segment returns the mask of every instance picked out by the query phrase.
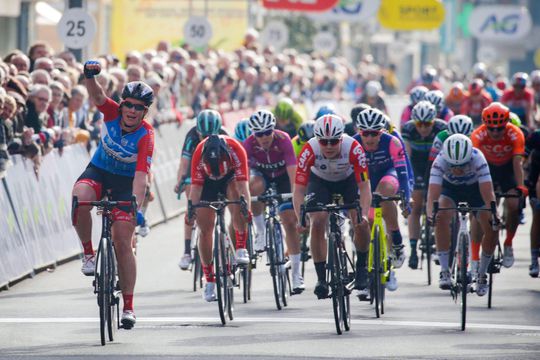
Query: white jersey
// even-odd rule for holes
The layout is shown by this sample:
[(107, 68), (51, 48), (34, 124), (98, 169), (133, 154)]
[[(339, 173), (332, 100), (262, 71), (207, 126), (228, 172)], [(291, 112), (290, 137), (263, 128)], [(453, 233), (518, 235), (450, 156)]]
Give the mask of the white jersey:
[(429, 183), (442, 185), (444, 180), (445, 181), (453, 185), (469, 185), (479, 183), (492, 182), (488, 164), (482, 152), (475, 148), (474, 148), (471, 160), (460, 169), (462, 173), (458, 175), (451, 171), (451, 165), (443, 158), (442, 153), (438, 154), (431, 168)]

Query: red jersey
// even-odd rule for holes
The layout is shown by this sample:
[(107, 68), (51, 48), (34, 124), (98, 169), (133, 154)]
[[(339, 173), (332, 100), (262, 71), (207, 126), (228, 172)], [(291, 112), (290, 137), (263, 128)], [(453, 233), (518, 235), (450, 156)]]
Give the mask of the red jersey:
[(491, 104), (492, 100), (491, 96), (483, 89), (480, 96), (476, 96), (472, 95), (466, 96), (461, 104), (460, 113), (471, 117), (480, 116), (484, 108)]
[(522, 131), (516, 126), (510, 123), (507, 123), (502, 139), (498, 140), (494, 140), (489, 135), (485, 123), (471, 133), (471, 139), (475, 147), (481, 150), (489, 164), (499, 166), (504, 165), (511, 161), (515, 155), (525, 155), (525, 140)]

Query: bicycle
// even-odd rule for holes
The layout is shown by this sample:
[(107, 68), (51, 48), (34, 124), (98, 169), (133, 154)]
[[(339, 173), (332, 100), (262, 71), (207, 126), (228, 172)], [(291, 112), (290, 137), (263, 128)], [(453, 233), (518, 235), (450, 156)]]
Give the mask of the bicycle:
[(423, 264), (424, 258), (426, 261), (427, 283), (431, 286), (432, 272), (432, 257), (434, 253), (434, 246), (435, 242), (434, 233), (432, 227), (428, 224), (426, 212), (426, 206), (424, 205), (421, 218), (421, 237), (419, 247), (420, 252), (421, 252), (419, 261), (420, 269), (423, 269)]
[(112, 218), (112, 212), (115, 208), (122, 207), (128, 207), (132, 210), (132, 215), (135, 216), (137, 205), (134, 195), (131, 201), (111, 201), (107, 200), (97, 201), (79, 201), (75, 195), (72, 200), (72, 222), (75, 226), (77, 222), (77, 210), (79, 206), (93, 206), (97, 207), (97, 213), (102, 215), (102, 230), (96, 256), (96, 265), (93, 282), (94, 294), (97, 294), (97, 301), (99, 309), (101, 346), (105, 346), (107, 334), (109, 341), (114, 341), (114, 333), (116, 329), (120, 328), (119, 310), (120, 296), (121, 291), (118, 285), (116, 257), (112, 237), (111, 229), (113, 221)]
[(368, 266), (369, 288), (370, 297), (369, 298), (370, 304), (375, 304), (375, 313), (378, 319), (384, 312), (385, 286), (392, 269), (391, 260), (388, 254), (388, 248), (387, 239), (382, 212), (381, 203), (389, 201), (400, 201), (405, 204), (404, 195), (384, 196), (379, 193), (375, 192), (372, 195), (372, 208), (374, 208), (374, 217), (371, 232), (371, 237), (368, 255)]
[[(350, 294), (354, 286), (354, 264), (347, 252), (345, 246), (345, 242), (341, 233), (341, 223), (347, 218), (340, 212), (343, 210), (356, 209), (358, 224), (361, 220), (361, 210), (358, 200), (353, 203), (340, 205), (341, 196), (333, 195), (332, 199), (332, 203), (322, 206), (311, 206), (301, 205), (301, 223), (302, 227), (306, 227), (306, 222), (305, 217), (307, 213), (324, 211), (329, 213), (328, 247), (327, 258), (327, 281), (331, 290), (330, 296), (332, 300), (333, 311), (337, 335), (341, 335), (344, 331), (349, 331), (351, 326), (350, 303)], [(352, 272), (349, 272), (349, 265)]]
[(221, 322), (224, 326), (228, 319), (233, 321), (234, 305), (234, 288), (236, 285), (237, 271), (239, 267), (236, 261), (235, 250), (231, 240), (227, 233), (225, 222), (225, 210), (228, 205), (234, 204), (238, 204), (242, 207), (242, 211), (247, 217), (247, 204), (242, 196), (239, 200), (226, 200), (222, 194), (218, 194), (218, 201), (201, 201), (197, 204), (193, 205), (190, 199), (188, 202), (188, 218), (192, 219), (197, 208), (208, 208), (213, 209), (216, 213), (216, 225), (214, 229), (213, 258), (214, 273), (216, 280), (217, 296), (218, 308)]
[(266, 240), (267, 267), (269, 266), (273, 286), (274, 298), (277, 309), (280, 310), (287, 305), (287, 300), (288, 294), (292, 294), (290, 287), (290, 281), (289, 270), (286, 265), (285, 253), (283, 237), (281, 225), (278, 219), (279, 204), (292, 198), (292, 193), (280, 194), (276, 192), (275, 184), (271, 184), (268, 190), (262, 195), (250, 197), (252, 202), (260, 202), (264, 203), (267, 210), (265, 216)]
[(492, 220), (493, 224), (498, 224), (496, 201), (491, 202), (490, 208), (478, 207), (471, 207), (465, 202), (459, 202), (457, 207), (439, 208), (439, 202), (434, 200), (433, 209), (433, 219), (436, 219), (436, 216), (439, 211), (455, 211), (458, 217), (459, 225), (459, 230), (457, 236), (457, 240), (453, 251), (454, 255), (451, 264), (451, 281), (450, 294), (456, 303), (460, 298), (461, 320), (461, 330), (464, 331), (466, 327), (467, 294), (473, 292), (471, 277), (468, 268), (470, 261), (470, 245), (471, 239), (468, 225), (469, 213), (481, 211), (490, 211), (492, 214)]

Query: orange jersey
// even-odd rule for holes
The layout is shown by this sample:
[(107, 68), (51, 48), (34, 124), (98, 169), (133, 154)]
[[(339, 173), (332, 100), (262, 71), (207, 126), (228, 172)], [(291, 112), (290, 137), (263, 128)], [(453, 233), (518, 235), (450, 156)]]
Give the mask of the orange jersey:
[(502, 139), (498, 140), (493, 139), (489, 136), (487, 128), (485, 124), (482, 125), (472, 133), (471, 138), (474, 146), (482, 151), (489, 164), (498, 166), (503, 165), (511, 161), (514, 156), (519, 155), (524, 155), (525, 151), (525, 142), (523, 133), (518, 127), (510, 123), (506, 125)]

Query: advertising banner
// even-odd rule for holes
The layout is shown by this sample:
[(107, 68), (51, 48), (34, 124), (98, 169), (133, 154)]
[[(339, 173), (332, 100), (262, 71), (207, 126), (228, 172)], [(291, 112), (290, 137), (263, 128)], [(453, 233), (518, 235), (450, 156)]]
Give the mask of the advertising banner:
[(356, 22), (363, 22), (367, 21), (377, 14), (381, 1), (379, 0), (343, 0), (338, 2), (338, 4), (330, 10), (325, 12), (309, 13), (308, 16), (314, 20), (321, 21), (339, 22), (344, 21), (353, 23)]
[(330, 9), (338, 4), (339, 0), (263, 0), (262, 2), (264, 7), (268, 9), (277, 10), (300, 11), (325, 11)]
[(496, 41), (503, 41), (507, 42), (521, 39), (528, 35), (532, 27), (532, 21), (531, 16), (527, 8), (523, 6), (492, 5), (494, 6), (480, 6), (475, 8), (469, 18), (468, 28), (473, 36), (481, 40)]
[(377, 17), (382, 26), (389, 29), (402, 31), (413, 30), (431, 30), (439, 28), (445, 19), (445, 9), (443, 3), (439, 0), (382, 0)]

